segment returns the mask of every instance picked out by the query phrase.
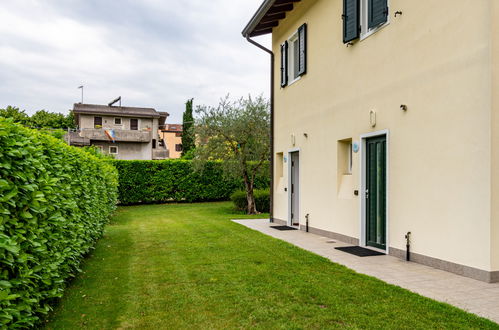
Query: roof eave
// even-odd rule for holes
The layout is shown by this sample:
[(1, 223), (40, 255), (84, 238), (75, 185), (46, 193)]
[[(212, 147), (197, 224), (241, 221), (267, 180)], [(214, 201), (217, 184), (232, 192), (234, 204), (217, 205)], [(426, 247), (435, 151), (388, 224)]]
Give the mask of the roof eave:
[(94, 111), (90, 110), (72, 110), (75, 115), (91, 115), (112, 116), (117, 116), (129, 118), (159, 118), (162, 116), (159, 114), (149, 114), (133, 113), (111, 112), (98, 111), (98, 110)]
[(264, 0), (264, 1), (258, 9), (244, 29), (243, 28), (242, 35), (246, 38), (252, 37), (251, 36), (251, 34), (255, 28), (260, 22), (263, 17), (265, 16), (268, 11), (274, 4), (276, 0)]

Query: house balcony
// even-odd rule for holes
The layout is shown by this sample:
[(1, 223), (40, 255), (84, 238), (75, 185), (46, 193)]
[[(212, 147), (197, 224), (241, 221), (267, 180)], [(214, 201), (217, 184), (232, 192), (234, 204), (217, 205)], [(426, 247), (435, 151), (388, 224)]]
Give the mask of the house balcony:
[[(152, 131), (127, 130), (121, 130), (115, 129), (114, 131), (116, 138), (115, 137), (116, 142), (132, 142), (147, 143), (151, 142), (152, 138)], [(110, 141), (110, 138), (106, 134), (104, 129), (95, 129), (82, 129), (78, 132), (80, 137), (85, 139), (97, 141)]]
[(159, 160), (168, 159), (169, 157), (169, 150), (168, 150), (165, 148), (162, 148), (158, 149), (153, 149), (152, 158), (154, 160)]

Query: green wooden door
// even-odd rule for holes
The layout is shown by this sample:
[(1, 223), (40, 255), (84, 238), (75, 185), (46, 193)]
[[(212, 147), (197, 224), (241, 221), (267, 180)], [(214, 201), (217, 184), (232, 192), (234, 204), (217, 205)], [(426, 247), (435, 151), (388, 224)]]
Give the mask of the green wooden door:
[(386, 136), (373, 137), (366, 141), (366, 195), (366, 245), (382, 249), (386, 249)]

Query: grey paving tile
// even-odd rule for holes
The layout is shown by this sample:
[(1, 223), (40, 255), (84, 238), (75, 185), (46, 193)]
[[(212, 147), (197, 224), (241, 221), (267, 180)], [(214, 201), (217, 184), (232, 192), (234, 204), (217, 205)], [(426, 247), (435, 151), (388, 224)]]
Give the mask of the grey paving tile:
[(358, 272), (372, 276), (430, 298), (448, 303), (499, 323), (499, 283), (491, 284), (475, 280), (426, 266), (389, 256), (382, 256), (361, 258), (333, 249), (339, 246), (347, 246), (351, 245), (334, 239), (335, 243), (327, 243), (333, 239), (300, 231), (280, 231), (273, 229), (267, 218), (259, 220), (233, 220), (235, 222), (273, 237), (280, 239), (327, 258), (336, 263), (341, 264)]

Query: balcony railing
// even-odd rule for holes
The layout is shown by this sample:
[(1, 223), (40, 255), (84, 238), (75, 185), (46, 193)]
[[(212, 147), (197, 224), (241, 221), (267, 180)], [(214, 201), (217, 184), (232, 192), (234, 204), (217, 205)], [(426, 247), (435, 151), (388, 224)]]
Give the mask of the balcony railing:
[[(115, 137), (116, 142), (134, 142), (147, 143), (152, 140), (152, 131), (127, 130), (119, 130), (115, 129), (114, 131)], [(105, 132), (105, 129), (98, 129), (90, 128), (88, 129), (81, 129), (79, 132), (79, 136), (90, 140), (103, 141), (110, 141), (110, 139)]]
[(162, 149), (153, 149), (153, 153), (152, 156), (153, 160), (157, 160), (168, 159), (169, 155), (169, 151), (165, 148), (160, 148)]

